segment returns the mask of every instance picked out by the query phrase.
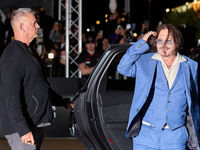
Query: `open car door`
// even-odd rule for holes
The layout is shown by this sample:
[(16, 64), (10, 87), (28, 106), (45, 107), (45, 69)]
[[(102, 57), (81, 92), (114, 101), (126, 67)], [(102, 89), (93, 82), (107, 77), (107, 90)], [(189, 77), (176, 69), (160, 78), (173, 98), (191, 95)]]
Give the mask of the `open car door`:
[(132, 150), (132, 142), (130, 138), (126, 138), (125, 135), (126, 128), (134, 90), (135, 79), (126, 77), (119, 74), (116, 69), (119, 62), (121, 58), (126, 51), (132, 44), (124, 44), (122, 45), (112, 45), (106, 50), (90, 76), (87, 82), (81, 91), (77, 94), (73, 100), (74, 104), (74, 107), (72, 111), (72, 116), (71, 133), (77, 137), (88, 149), (93, 150), (106, 150)]

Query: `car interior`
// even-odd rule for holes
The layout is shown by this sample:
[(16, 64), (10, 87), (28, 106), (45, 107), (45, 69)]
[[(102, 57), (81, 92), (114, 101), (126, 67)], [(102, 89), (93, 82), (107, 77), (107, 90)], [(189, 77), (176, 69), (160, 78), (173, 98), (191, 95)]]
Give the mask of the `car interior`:
[(99, 93), (99, 98), (97, 104), (97, 105), (101, 126), (107, 141), (113, 149), (132, 149), (132, 142), (130, 138), (126, 138), (125, 135), (126, 128), (128, 121), (129, 112), (131, 105), (133, 95), (134, 91), (134, 86), (135, 80), (134, 78), (130, 78), (119, 74), (116, 69), (118, 64), (120, 60), (123, 55), (123, 53), (116, 54), (118, 55), (113, 56), (112, 61), (109, 66), (108, 68), (102, 76), (100, 83), (99, 90), (98, 95)]

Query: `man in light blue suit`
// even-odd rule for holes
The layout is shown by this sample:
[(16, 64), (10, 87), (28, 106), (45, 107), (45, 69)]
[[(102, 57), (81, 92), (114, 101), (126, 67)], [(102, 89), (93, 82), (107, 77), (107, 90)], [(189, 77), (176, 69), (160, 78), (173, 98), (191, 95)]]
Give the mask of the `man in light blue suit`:
[[(126, 134), (127, 137), (131, 137), (133, 141), (133, 150), (184, 150), (188, 147), (193, 150), (199, 150), (198, 134), (199, 122), (199, 109), (198, 90), (197, 79), (198, 65), (196, 62), (185, 56), (180, 55), (178, 51), (182, 48), (183, 42), (183, 38), (179, 30), (171, 24), (164, 24), (156, 31), (158, 32), (151, 31), (147, 33), (138, 41), (128, 49), (126, 53), (122, 58), (117, 68), (118, 72), (123, 75), (136, 78), (135, 90), (131, 107)], [(151, 53), (148, 43), (151, 38)]]

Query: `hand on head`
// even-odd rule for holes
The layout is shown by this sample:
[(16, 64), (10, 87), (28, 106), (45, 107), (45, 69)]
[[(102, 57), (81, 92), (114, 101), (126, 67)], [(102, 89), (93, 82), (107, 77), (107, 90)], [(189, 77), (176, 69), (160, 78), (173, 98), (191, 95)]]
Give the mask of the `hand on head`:
[(155, 36), (157, 35), (157, 32), (154, 31), (150, 31), (148, 32), (144, 35), (142, 39), (147, 42), (151, 35), (152, 37), (152, 35)]

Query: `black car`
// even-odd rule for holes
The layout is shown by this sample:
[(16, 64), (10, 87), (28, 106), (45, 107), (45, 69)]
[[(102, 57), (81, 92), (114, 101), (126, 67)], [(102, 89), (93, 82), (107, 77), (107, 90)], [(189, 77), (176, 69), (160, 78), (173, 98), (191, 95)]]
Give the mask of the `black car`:
[(82, 89), (77, 94), (73, 99), (74, 107), (71, 112), (71, 134), (81, 141), (89, 150), (132, 150), (132, 142), (130, 138), (126, 138), (125, 135), (126, 128), (128, 121), (129, 112), (131, 105), (134, 89), (135, 79), (120, 75), (116, 69), (119, 62), (121, 58), (126, 51), (132, 44), (117, 44), (115, 45), (110, 45), (108, 49), (104, 53)]

